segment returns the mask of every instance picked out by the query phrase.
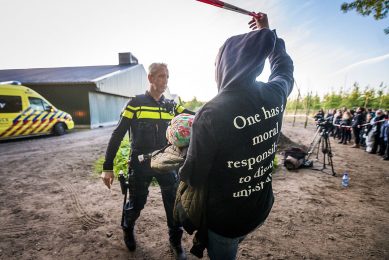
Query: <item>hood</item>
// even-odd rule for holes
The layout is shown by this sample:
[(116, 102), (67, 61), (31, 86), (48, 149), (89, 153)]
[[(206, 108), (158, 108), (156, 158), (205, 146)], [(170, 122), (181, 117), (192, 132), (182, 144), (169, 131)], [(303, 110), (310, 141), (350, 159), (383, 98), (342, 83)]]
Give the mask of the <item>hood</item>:
[(263, 70), (266, 59), (273, 50), (276, 42), (276, 33), (268, 29), (262, 29), (240, 35), (234, 36), (226, 40), (226, 41), (220, 49), (216, 61), (216, 80), (219, 93), (224, 89), (238, 88), (252, 85)]

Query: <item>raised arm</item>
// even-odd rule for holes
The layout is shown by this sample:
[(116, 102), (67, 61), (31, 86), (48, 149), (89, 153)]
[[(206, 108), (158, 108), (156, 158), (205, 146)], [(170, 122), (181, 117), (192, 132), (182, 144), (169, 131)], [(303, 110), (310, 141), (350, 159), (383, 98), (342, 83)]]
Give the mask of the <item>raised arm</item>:
[(294, 67), (293, 62), (287, 53), (286, 53), (284, 41), (280, 38), (277, 37), (275, 47), (272, 53), (270, 54), (269, 59), (271, 67), (271, 74), (269, 78), (269, 83), (277, 86), (284, 90), (287, 96), (290, 94), (293, 88), (294, 81), (293, 74)]
[[(293, 66), (293, 62), (290, 57), (287, 53), (285, 47), (285, 43), (282, 39), (277, 37), (275, 45), (273, 50), (269, 56), (269, 59), (271, 67), (271, 74), (269, 78), (269, 83), (274, 86), (281, 88), (285, 92), (287, 97), (291, 92), (294, 84), (293, 73), (294, 68)], [(260, 18), (254, 18), (248, 23), (253, 30), (258, 29), (269, 28), (269, 24), (267, 15), (263, 13), (258, 13)]]

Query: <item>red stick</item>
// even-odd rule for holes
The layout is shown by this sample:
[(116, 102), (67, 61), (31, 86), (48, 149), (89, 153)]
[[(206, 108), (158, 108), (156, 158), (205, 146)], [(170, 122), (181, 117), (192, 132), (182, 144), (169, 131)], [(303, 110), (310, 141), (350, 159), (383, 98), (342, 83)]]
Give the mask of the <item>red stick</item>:
[(255, 12), (251, 12), (238, 7), (224, 2), (219, 0), (195, 0), (197, 1), (212, 5), (217, 7), (225, 9), (236, 12), (254, 17), (256, 18), (260, 18), (260, 15), (256, 14)]

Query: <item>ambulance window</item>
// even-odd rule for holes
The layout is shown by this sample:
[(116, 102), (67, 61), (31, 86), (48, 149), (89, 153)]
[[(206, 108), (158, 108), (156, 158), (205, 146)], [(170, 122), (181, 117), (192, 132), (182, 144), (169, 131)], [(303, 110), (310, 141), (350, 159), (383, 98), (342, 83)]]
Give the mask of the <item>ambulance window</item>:
[(32, 97), (28, 97), (30, 105), (31, 108), (35, 110), (45, 111), (43, 110), (45, 110), (43, 104), (43, 100), (39, 98)]
[(48, 104), (48, 103), (43, 100), (42, 100), (44, 108), (45, 111), (46, 109), (46, 111), (51, 109), (52, 107), (52, 106)]
[(22, 111), (22, 104), (21, 97), (19, 96), (8, 96), (0, 95), (0, 113), (18, 113)]

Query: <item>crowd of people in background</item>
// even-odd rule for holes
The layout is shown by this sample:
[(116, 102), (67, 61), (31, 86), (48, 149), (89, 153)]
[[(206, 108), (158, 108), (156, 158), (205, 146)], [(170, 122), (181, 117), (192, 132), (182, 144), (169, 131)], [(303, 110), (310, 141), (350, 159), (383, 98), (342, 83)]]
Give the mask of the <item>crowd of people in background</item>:
[(389, 123), (388, 116), (389, 112), (388, 110), (384, 111), (380, 109), (366, 109), (362, 107), (358, 107), (357, 109), (349, 109), (345, 108), (329, 110), (327, 114), (325, 114), (323, 109), (319, 110), (314, 117), (317, 124), (321, 122), (331, 123), (331, 127), (329, 127), (329, 134), (340, 143), (346, 145), (352, 142), (353, 143), (352, 148), (362, 148), (367, 152), (371, 154), (376, 154), (383, 157), (383, 160), (389, 160), (389, 146), (388, 142), (389, 138)]

